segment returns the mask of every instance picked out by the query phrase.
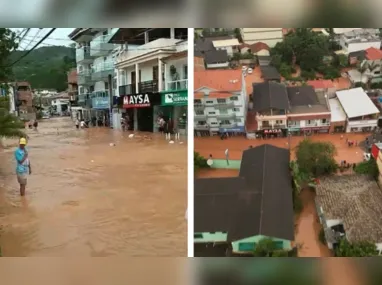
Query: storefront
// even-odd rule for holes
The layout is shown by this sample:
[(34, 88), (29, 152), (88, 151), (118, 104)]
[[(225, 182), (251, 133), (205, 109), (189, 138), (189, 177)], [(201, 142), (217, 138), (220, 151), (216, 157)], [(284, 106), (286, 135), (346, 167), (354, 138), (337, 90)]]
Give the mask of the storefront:
[(301, 128), (301, 132), (302, 131), (304, 135), (319, 134), (325, 134), (329, 133), (330, 127), (331, 126), (322, 126), (320, 127), (311, 127)]
[(127, 111), (123, 116), (128, 116), (129, 120), (129, 125), (134, 131), (154, 132), (156, 128), (155, 127), (154, 108), (161, 104), (161, 97), (159, 93), (146, 93), (142, 94), (138, 94), (126, 95), (123, 98), (123, 108)]
[(264, 138), (279, 137), (286, 137), (288, 132), (288, 130), (286, 129), (263, 129), (265, 130), (260, 130), (256, 132), (256, 135)]
[[(159, 116), (163, 116), (165, 120), (172, 120), (174, 124), (174, 129), (178, 131), (180, 134), (185, 135), (187, 134), (188, 117), (188, 111), (187, 107), (188, 103), (188, 99), (187, 90), (180, 90), (176, 91), (165, 91), (161, 92), (161, 106), (154, 106), (155, 122)], [(159, 126), (156, 126), (157, 130)]]
[(221, 128), (219, 129), (219, 133), (224, 133), (230, 135), (228, 136), (232, 136), (245, 135), (246, 131), (244, 126), (236, 126), (238, 127), (226, 128)]
[(94, 126), (110, 126), (111, 121), (110, 118), (110, 99), (107, 97), (96, 97), (92, 99), (91, 124)]

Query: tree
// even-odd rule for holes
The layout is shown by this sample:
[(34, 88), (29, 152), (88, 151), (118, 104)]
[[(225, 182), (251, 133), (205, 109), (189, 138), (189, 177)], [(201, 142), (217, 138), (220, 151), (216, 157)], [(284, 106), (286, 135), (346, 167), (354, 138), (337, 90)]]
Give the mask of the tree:
[(4, 109), (0, 109), (0, 137), (21, 137), (25, 136), (24, 132), (21, 130), (24, 129), (24, 125), (18, 118), (11, 114), (6, 110)]
[(288, 251), (279, 249), (276, 246), (275, 242), (270, 238), (262, 238), (256, 245), (255, 249), (253, 253), (254, 257), (288, 257)]
[(366, 78), (366, 85), (367, 89), (370, 89), (371, 81), (372, 77), (373, 79), (372, 73), (375, 69), (380, 68), (380, 65), (374, 62), (368, 63), (370, 62), (365, 61), (363, 62), (357, 66), (357, 70), (361, 73), (361, 81), (362, 79), (362, 78)]
[(355, 172), (359, 174), (364, 174), (368, 175), (374, 179), (377, 179), (379, 175), (379, 171), (377, 163), (375, 159), (374, 158), (370, 158), (370, 160), (362, 162), (356, 165)]
[(302, 70), (315, 70), (322, 65), (324, 56), (330, 55), (329, 46), (329, 39), (327, 36), (314, 32), (310, 29), (306, 28), (296, 28), (294, 32), (288, 33), (285, 37), (283, 41), (278, 43), (271, 51), (272, 58), (277, 55), (281, 56), (282, 61), (292, 66), (294, 62), (300, 66)]
[(207, 163), (207, 159), (206, 159), (197, 152), (194, 152), (194, 171), (196, 171), (202, 168), (209, 168), (209, 165)]
[(336, 154), (336, 149), (334, 145), (330, 142), (314, 142), (308, 139), (304, 139), (306, 140), (301, 141), (296, 148), (296, 161), (298, 165), (300, 170), (302, 169), (308, 176), (316, 177), (321, 175), (330, 174), (337, 170), (338, 166), (334, 158)]
[(365, 241), (363, 242), (359, 242), (351, 243), (345, 239), (342, 239), (339, 244), (338, 248), (336, 249), (335, 253), (337, 257), (366, 257), (377, 256), (378, 254), (377, 248), (375, 244), (375, 243)]

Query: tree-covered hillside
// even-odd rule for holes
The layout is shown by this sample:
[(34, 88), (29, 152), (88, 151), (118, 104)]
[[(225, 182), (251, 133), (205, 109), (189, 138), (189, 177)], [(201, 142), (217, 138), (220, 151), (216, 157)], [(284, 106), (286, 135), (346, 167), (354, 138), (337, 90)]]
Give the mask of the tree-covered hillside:
[[(51, 46), (45, 47), (45, 46), (34, 50), (20, 61), (13, 67), (14, 77), (14, 81), (29, 81), (33, 89), (36, 88), (56, 89), (59, 91), (64, 91), (67, 87), (67, 71), (76, 65), (75, 60), (75, 50), (76, 49), (64, 46)], [(16, 51), (12, 53), (9, 61), (12, 62), (20, 58), (27, 51)]]

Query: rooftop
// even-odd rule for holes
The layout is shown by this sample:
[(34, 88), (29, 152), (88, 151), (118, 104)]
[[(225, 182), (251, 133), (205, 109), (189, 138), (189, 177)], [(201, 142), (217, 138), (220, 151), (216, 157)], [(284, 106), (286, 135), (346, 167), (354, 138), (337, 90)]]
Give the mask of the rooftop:
[[(294, 231), (291, 177), (289, 170), (289, 150), (269, 145), (263, 145), (258, 147), (244, 151), (242, 158), (239, 176), (234, 178), (208, 178), (195, 180), (195, 232), (208, 232), (219, 231), (228, 232), (228, 240), (233, 241), (256, 235), (262, 235), (289, 240), (294, 240)], [(250, 218), (251, 223), (245, 222)]]
[(376, 181), (372, 180), (366, 176), (354, 175), (343, 175), (339, 176), (331, 176), (320, 179), (320, 183), (316, 188), (316, 202), (322, 207), (324, 214), (325, 220), (336, 219), (342, 220), (346, 233), (347, 239), (351, 242), (366, 241), (378, 243), (382, 241), (382, 226), (381, 222), (382, 216), (382, 193), (377, 184)]
[(240, 46), (242, 48), (246, 47), (250, 49), (252, 53), (256, 53), (262, 50), (267, 50), (269, 51), (270, 49), (268, 45), (262, 42), (257, 42), (253, 44), (247, 44), (245, 43)]
[(366, 54), (366, 58), (369, 60), (381, 60), (382, 58), (382, 51), (379, 49), (373, 48), (375, 47), (371, 47), (365, 50)]
[(262, 77), (265, 80), (279, 80), (281, 79), (281, 75), (280, 74), (276, 68), (272, 66), (261, 66), (260, 69), (261, 69)]
[(348, 118), (354, 118), (367, 115), (376, 114), (380, 112), (369, 97), (361, 87), (358, 88), (355, 88), (347, 90), (337, 91), (336, 94)]
[(224, 49), (222, 50), (213, 50), (204, 52), (204, 59), (207, 64), (226, 63), (229, 61), (229, 57), (227, 52), (228, 51)]
[(334, 99), (329, 99), (329, 102), (331, 114), (331, 122), (342, 122), (346, 121), (347, 118), (345, 113), (338, 99), (336, 98), (332, 98)]
[(378, 29), (356, 29), (358, 30), (354, 30), (343, 33), (343, 35), (348, 43), (367, 42), (376, 42), (380, 41), (380, 39), (378, 35), (379, 33)]
[(329, 109), (326, 101), (325, 94), (321, 93), (317, 94), (314, 90), (312, 86), (299, 86), (297, 87), (288, 87), (287, 90), (290, 106), (290, 113), (293, 114), (318, 113), (328, 113)]
[(202, 88), (206, 88), (217, 91), (228, 91), (232, 92), (236, 91), (240, 91), (242, 87), (242, 80), (243, 76), (241, 70), (204, 70), (200, 71), (194, 71), (194, 90), (197, 94), (198, 89)]
[(289, 104), (287, 92), (285, 85), (280, 83), (272, 82), (265, 82), (261, 83), (253, 83), (253, 101), (254, 111), (258, 112), (259, 111), (263, 111), (268, 110), (272, 108), (282, 110), (289, 110)]
[(231, 46), (239, 46), (240, 44), (240, 42), (235, 38), (230, 38), (232, 39), (215, 40), (212, 41), (214, 47), (217, 48)]
[(315, 89), (327, 89), (334, 88), (334, 83), (330, 80), (324, 80), (320, 79), (322, 80), (311, 80), (307, 81), (307, 84)]

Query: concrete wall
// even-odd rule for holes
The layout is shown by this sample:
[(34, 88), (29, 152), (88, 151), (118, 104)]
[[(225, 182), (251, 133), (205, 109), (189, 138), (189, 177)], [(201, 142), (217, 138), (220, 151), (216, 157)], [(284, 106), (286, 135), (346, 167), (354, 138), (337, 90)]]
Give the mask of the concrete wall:
[[(239, 244), (242, 243), (253, 243), (255, 249), (255, 242), (256, 244), (260, 241), (265, 238), (269, 238), (269, 237), (261, 235), (257, 235), (259, 236), (254, 236), (243, 239), (233, 242), (232, 243), (232, 251), (236, 253), (246, 253), (244, 252), (239, 250)], [(281, 239), (273, 238), (271, 239), (275, 241), (276, 242), (282, 242), (283, 244), (283, 249), (286, 250), (291, 250), (292, 248), (291, 241)]]

